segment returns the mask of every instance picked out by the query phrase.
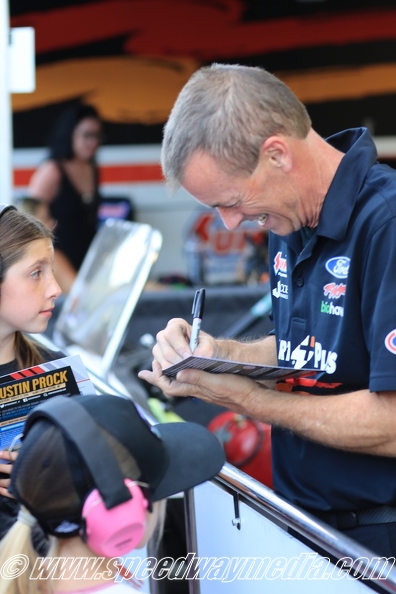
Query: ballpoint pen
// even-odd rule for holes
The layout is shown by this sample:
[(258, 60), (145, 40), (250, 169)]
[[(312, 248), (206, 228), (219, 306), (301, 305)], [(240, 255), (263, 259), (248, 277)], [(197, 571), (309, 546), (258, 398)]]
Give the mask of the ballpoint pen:
[(199, 333), (204, 310), (205, 298), (205, 289), (202, 288), (196, 291), (194, 298), (192, 309), (193, 321), (191, 334), (190, 341), (190, 348), (193, 353), (198, 343)]

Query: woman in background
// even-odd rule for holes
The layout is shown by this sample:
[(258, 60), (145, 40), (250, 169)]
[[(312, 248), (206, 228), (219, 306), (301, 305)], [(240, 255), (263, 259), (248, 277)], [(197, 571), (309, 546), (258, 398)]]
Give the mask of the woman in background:
[(55, 224), (55, 259), (57, 280), (63, 292), (68, 294), (97, 229), (97, 216), (100, 200), (98, 174), (95, 158), (102, 136), (102, 124), (98, 113), (93, 106), (77, 104), (62, 113), (54, 129), (49, 148), (50, 152), (48, 160), (41, 164), (32, 176), (28, 190), (29, 196), (35, 198), (47, 207), (47, 213), (40, 219), (50, 226)]

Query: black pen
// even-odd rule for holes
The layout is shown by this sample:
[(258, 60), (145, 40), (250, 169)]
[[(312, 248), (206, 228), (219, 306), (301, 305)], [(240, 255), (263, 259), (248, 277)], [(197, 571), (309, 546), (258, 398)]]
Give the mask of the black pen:
[(193, 353), (198, 343), (198, 339), (204, 310), (205, 298), (205, 289), (202, 288), (196, 291), (194, 298), (192, 309), (193, 321), (191, 334), (190, 341), (190, 348)]

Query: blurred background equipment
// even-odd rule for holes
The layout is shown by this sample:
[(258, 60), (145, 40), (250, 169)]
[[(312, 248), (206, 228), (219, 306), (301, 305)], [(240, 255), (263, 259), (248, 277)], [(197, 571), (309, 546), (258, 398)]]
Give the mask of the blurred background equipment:
[(230, 411), (226, 411), (213, 418), (208, 425), (208, 429), (214, 433), (222, 444), (226, 454), (227, 461), (272, 489), (271, 431), (271, 426)]
[(185, 226), (184, 252), (186, 259), (188, 277), (193, 285), (203, 284), (207, 286), (242, 284), (253, 284), (268, 281), (267, 233), (258, 227), (255, 221), (246, 221), (238, 229), (231, 231), (226, 229), (219, 215), (216, 210), (197, 208)]

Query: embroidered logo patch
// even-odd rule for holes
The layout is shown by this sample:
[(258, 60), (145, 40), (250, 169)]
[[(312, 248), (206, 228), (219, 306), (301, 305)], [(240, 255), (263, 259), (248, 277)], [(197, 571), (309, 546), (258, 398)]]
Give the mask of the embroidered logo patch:
[(317, 341), (314, 336), (307, 335), (293, 351), (289, 340), (279, 340), (278, 359), (281, 361), (291, 361), (294, 369), (303, 369), (309, 362), (309, 367), (323, 371), (330, 375), (336, 371), (338, 354), (329, 350), (324, 349), (321, 343)]
[(324, 293), (324, 295), (330, 299), (338, 299), (346, 293), (346, 285), (342, 283), (338, 284), (337, 284), (333, 282), (327, 284), (323, 287)]
[(396, 329), (394, 329), (386, 336), (385, 341), (385, 345), (388, 350), (393, 354), (396, 354)]
[(326, 262), (325, 266), (327, 270), (331, 274), (335, 277), (340, 279), (344, 279), (348, 277), (349, 270), (350, 264), (350, 258), (342, 256), (332, 258)]
[(288, 299), (288, 285), (286, 284), (281, 283), (281, 281), (279, 280), (276, 287), (272, 290), (272, 294), (276, 299), (281, 298)]
[(282, 256), (282, 252), (280, 250), (276, 255), (274, 259), (274, 264), (273, 266), (275, 274), (278, 275), (285, 277), (287, 276), (287, 259)]

